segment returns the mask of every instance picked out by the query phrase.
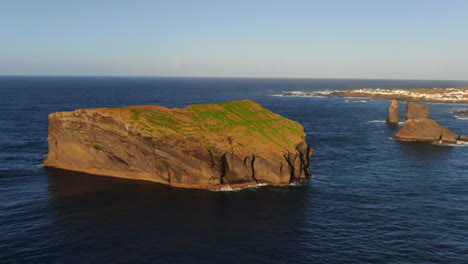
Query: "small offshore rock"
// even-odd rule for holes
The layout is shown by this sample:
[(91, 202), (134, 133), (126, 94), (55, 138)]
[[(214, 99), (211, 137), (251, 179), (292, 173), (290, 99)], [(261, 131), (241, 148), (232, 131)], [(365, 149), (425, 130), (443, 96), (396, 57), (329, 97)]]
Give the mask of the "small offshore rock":
[(468, 115), (468, 109), (458, 109), (460, 110), (456, 110), (452, 113), (457, 114), (464, 115)]
[(439, 124), (435, 121), (431, 119), (425, 118), (420, 118), (418, 119), (410, 119), (404, 122), (402, 129), (395, 135), (394, 139), (398, 140), (409, 141), (423, 141), (427, 142), (450, 143), (457, 143), (456, 134), (452, 131), (448, 129)]

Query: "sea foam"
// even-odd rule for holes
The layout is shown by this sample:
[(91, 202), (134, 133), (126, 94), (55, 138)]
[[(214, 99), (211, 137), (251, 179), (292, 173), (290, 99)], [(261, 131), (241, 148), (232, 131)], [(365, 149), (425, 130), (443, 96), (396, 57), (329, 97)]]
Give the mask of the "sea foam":
[(223, 192), (238, 191), (246, 189), (253, 189), (258, 188), (263, 186), (267, 186), (269, 184), (262, 183), (258, 183), (260, 184), (253, 184), (248, 186), (242, 187), (232, 187), (228, 185), (226, 185), (216, 189), (212, 189), (211, 191), (218, 192)]
[[(371, 120), (367, 122), (371, 123), (386, 123), (386, 121), (384, 120)], [(399, 123), (398, 121), (398, 125), (400, 125), (404, 123), (405, 122), (400, 121)]]
[(308, 92), (304, 91), (283, 91), (282, 94), (276, 94), (272, 96), (287, 97), (317, 97), (322, 98), (320, 97), (325, 97), (332, 96), (330, 95), (334, 92), (338, 92), (335, 90), (323, 90), (319, 91)]
[(468, 146), (468, 142), (459, 141), (458, 140), (456, 144), (454, 143), (432, 143), (432, 145), (444, 147), (464, 147)]
[(468, 120), (468, 116), (464, 117), (466, 116), (459, 116), (455, 115), (454, 117), (461, 120)]

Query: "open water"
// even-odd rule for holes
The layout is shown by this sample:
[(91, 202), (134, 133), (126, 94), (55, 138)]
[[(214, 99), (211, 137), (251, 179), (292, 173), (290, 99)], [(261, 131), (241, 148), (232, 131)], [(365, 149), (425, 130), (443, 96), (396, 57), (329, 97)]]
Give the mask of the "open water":
[[(394, 141), (390, 139), (399, 129), (383, 124), (388, 112), (389, 101), (328, 97), (275, 97), (283, 91), (312, 92), (364, 88), (468, 87), (468, 81), (348, 80), (316, 79), (137, 78), (71, 77), (0, 77), (0, 263), (329, 263), (468, 263), (468, 146), (440, 146), (424, 143)], [(228, 192), (180, 189), (149, 182), (135, 181), (46, 169), (40, 165), (47, 152), (48, 113), (83, 108), (151, 104), (173, 107), (183, 107), (190, 104), (245, 99), (253, 99), (270, 110), (301, 123), (308, 134), (307, 142), (316, 150), (310, 162), (314, 177), (299, 185), (283, 187), (261, 187)], [(468, 119), (453, 114), (452, 110), (468, 108), (468, 105), (440, 104), (431, 103), (431, 117), (456, 132), (468, 134)]]

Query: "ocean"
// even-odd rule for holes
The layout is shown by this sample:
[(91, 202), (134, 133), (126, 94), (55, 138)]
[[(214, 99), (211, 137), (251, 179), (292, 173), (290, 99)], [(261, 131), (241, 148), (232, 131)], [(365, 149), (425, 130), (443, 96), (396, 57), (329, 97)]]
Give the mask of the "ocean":
[[(286, 91), (316, 92), (364, 88), (468, 87), (468, 81), (321, 79), (190, 78), (98, 77), (38, 77), (6, 76), (0, 78), (0, 263), (328, 263), (413, 263), (466, 263), (468, 259), (468, 145), (440, 146), (427, 143), (393, 141), (391, 137), (400, 129), (383, 123), (388, 114), (389, 101), (377, 99), (345, 98), (321, 96), (301, 97), (274, 96)], [(239, 99), (252, 99), (274, 112), (301, 123), (307, 134), (307, 142), (314, 150), (310, 168), (314, 176), (304, 183), (283, 187), (266, 186), (226, 192), (174, 188), (156, 183), (90, 175), (44, 168), (41, 163), (47, 152), (48, 113), (86, 108), (154, 104), (170, 107), (184, 107), (190, 104), (227, 101)], [(427, 103), (431, 110), (431, 118), (458, 133), (468, 134), (468, 118), (452, 114), (454, 110), (468, 108), (468, 105)]]

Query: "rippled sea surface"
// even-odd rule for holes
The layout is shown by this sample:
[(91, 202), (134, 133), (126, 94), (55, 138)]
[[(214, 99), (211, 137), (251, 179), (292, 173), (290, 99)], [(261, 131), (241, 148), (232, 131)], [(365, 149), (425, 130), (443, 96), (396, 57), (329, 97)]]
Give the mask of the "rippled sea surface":
[[(302, 91), (307, 92), (361, 88), (468, 87), (468, 82), (452, 81), (285, 79), (133, 78), (77, 77), (0, 77), (0, 263), (468, 263), (468, 146), (439, 146), (423, 143), (394, 141), (390, 139), (399, 129), (379, 122), (387, 118), (389, 102), (384, 100), (354, 99), (327, 97), (277, 97), (283, 91)], [(48, 113), (94, 107), (153, 104), (171, 107), (183, 107), (190, 104), (225, 101), (251, 98), (272, 111), (302, 123), (308, 135), (307, 142), (316, 150), (310, 164), (315, 177), (299, 185), (284, 187), (263, 187), (227, 192), (180, 189), (149, 182), (125, 180), (42, 168), (41, 163), (47, 152)], [(425, 104), (431, 107), (431, 117), (457, 133), (468, 134), (468, 120), (455, 117), (452, 110), (468, 108), (468, 105), (440, 104)]]

